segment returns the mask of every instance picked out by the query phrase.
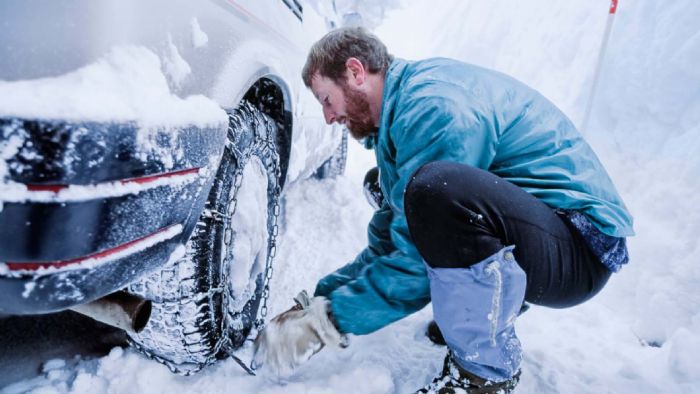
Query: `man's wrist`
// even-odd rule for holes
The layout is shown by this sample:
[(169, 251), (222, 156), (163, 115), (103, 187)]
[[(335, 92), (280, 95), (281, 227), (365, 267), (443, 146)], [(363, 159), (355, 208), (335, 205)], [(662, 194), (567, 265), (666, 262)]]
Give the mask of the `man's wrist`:
[(341, 348), (347, 348), (349, 345), (349, 339), (345, 332), (342, 331), (334, 314), (332, 308), (332, 301), (328, 300), (327, 308), (326, 313), (327, 313), (327, 317), (329, 321), (340, 335), (340, 341), (338, 345)]
[(328, 306), (326, 311), (328, 319), (331, 322), (338, 332), (342, 333), (339, 326), (332, 309), (332, 301), (328, 299)]

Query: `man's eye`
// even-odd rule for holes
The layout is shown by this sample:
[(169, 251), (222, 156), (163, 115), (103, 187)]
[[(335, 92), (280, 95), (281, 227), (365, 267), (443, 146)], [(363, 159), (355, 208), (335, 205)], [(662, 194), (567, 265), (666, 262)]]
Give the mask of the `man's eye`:
[(327, 95), (324, 100), (324, 104), (329, 105), (330, 105), (329, 97)]

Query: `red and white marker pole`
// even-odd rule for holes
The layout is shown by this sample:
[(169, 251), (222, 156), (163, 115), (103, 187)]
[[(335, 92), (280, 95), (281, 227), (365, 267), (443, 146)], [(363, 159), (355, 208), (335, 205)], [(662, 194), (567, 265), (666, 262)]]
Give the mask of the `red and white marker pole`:
[(595, 97), (599, 80), (600, 74), (613, 24), (618, 5), (618, 0), (611, 0), (608, 17), (598, 57), (598, 61), (594, 73), (592, 85), (586, 107), (581, 127), (582, 132), (587, 132), (591, 112)]

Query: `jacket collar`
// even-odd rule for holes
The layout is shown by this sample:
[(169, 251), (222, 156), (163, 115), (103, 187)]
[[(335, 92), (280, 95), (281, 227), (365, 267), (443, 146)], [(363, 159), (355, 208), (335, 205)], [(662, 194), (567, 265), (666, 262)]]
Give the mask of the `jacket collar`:
[(380, 124), (377, 134), (372, 135), (365, 138), (361, 141), (366, 149), (374, 149), (378, 143), (379, 136), (387, 133), (390, 127), (393, 116), (395, 103), (404, 72), (410, 62), (403, 59), (395, 58), (387, 69), (385, 76), (384, 87), (382, 97), (382, 106), (380, 116)]
[(405, 71), (409, 64), (405, 59), (395, 58), (387, 69), (385, 78), (382, 102), (382, 107), (380, 115), (380, 122), (378, 136), (387, 133), (391, 125), (395, 110), (395, 106), (399, 90)]

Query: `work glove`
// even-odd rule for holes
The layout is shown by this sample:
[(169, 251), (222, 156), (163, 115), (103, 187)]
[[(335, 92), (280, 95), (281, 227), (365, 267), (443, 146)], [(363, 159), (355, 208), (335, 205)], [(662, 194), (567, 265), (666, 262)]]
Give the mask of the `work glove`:
[(326, 345), (343, 348), (348, 346), (347, 337), (339, 332), (331, 320), (330, 315), (330, 302), (324, 297), (317, 297), (309, 298), (306, 291), (302, 291), (295, 299), (297, 305), (273, 318), (255, 340), (254, 344), (253, 369), (264, 367), (264, 372), (279, 377), (291, 376), (295, 368), (306, 362)]

